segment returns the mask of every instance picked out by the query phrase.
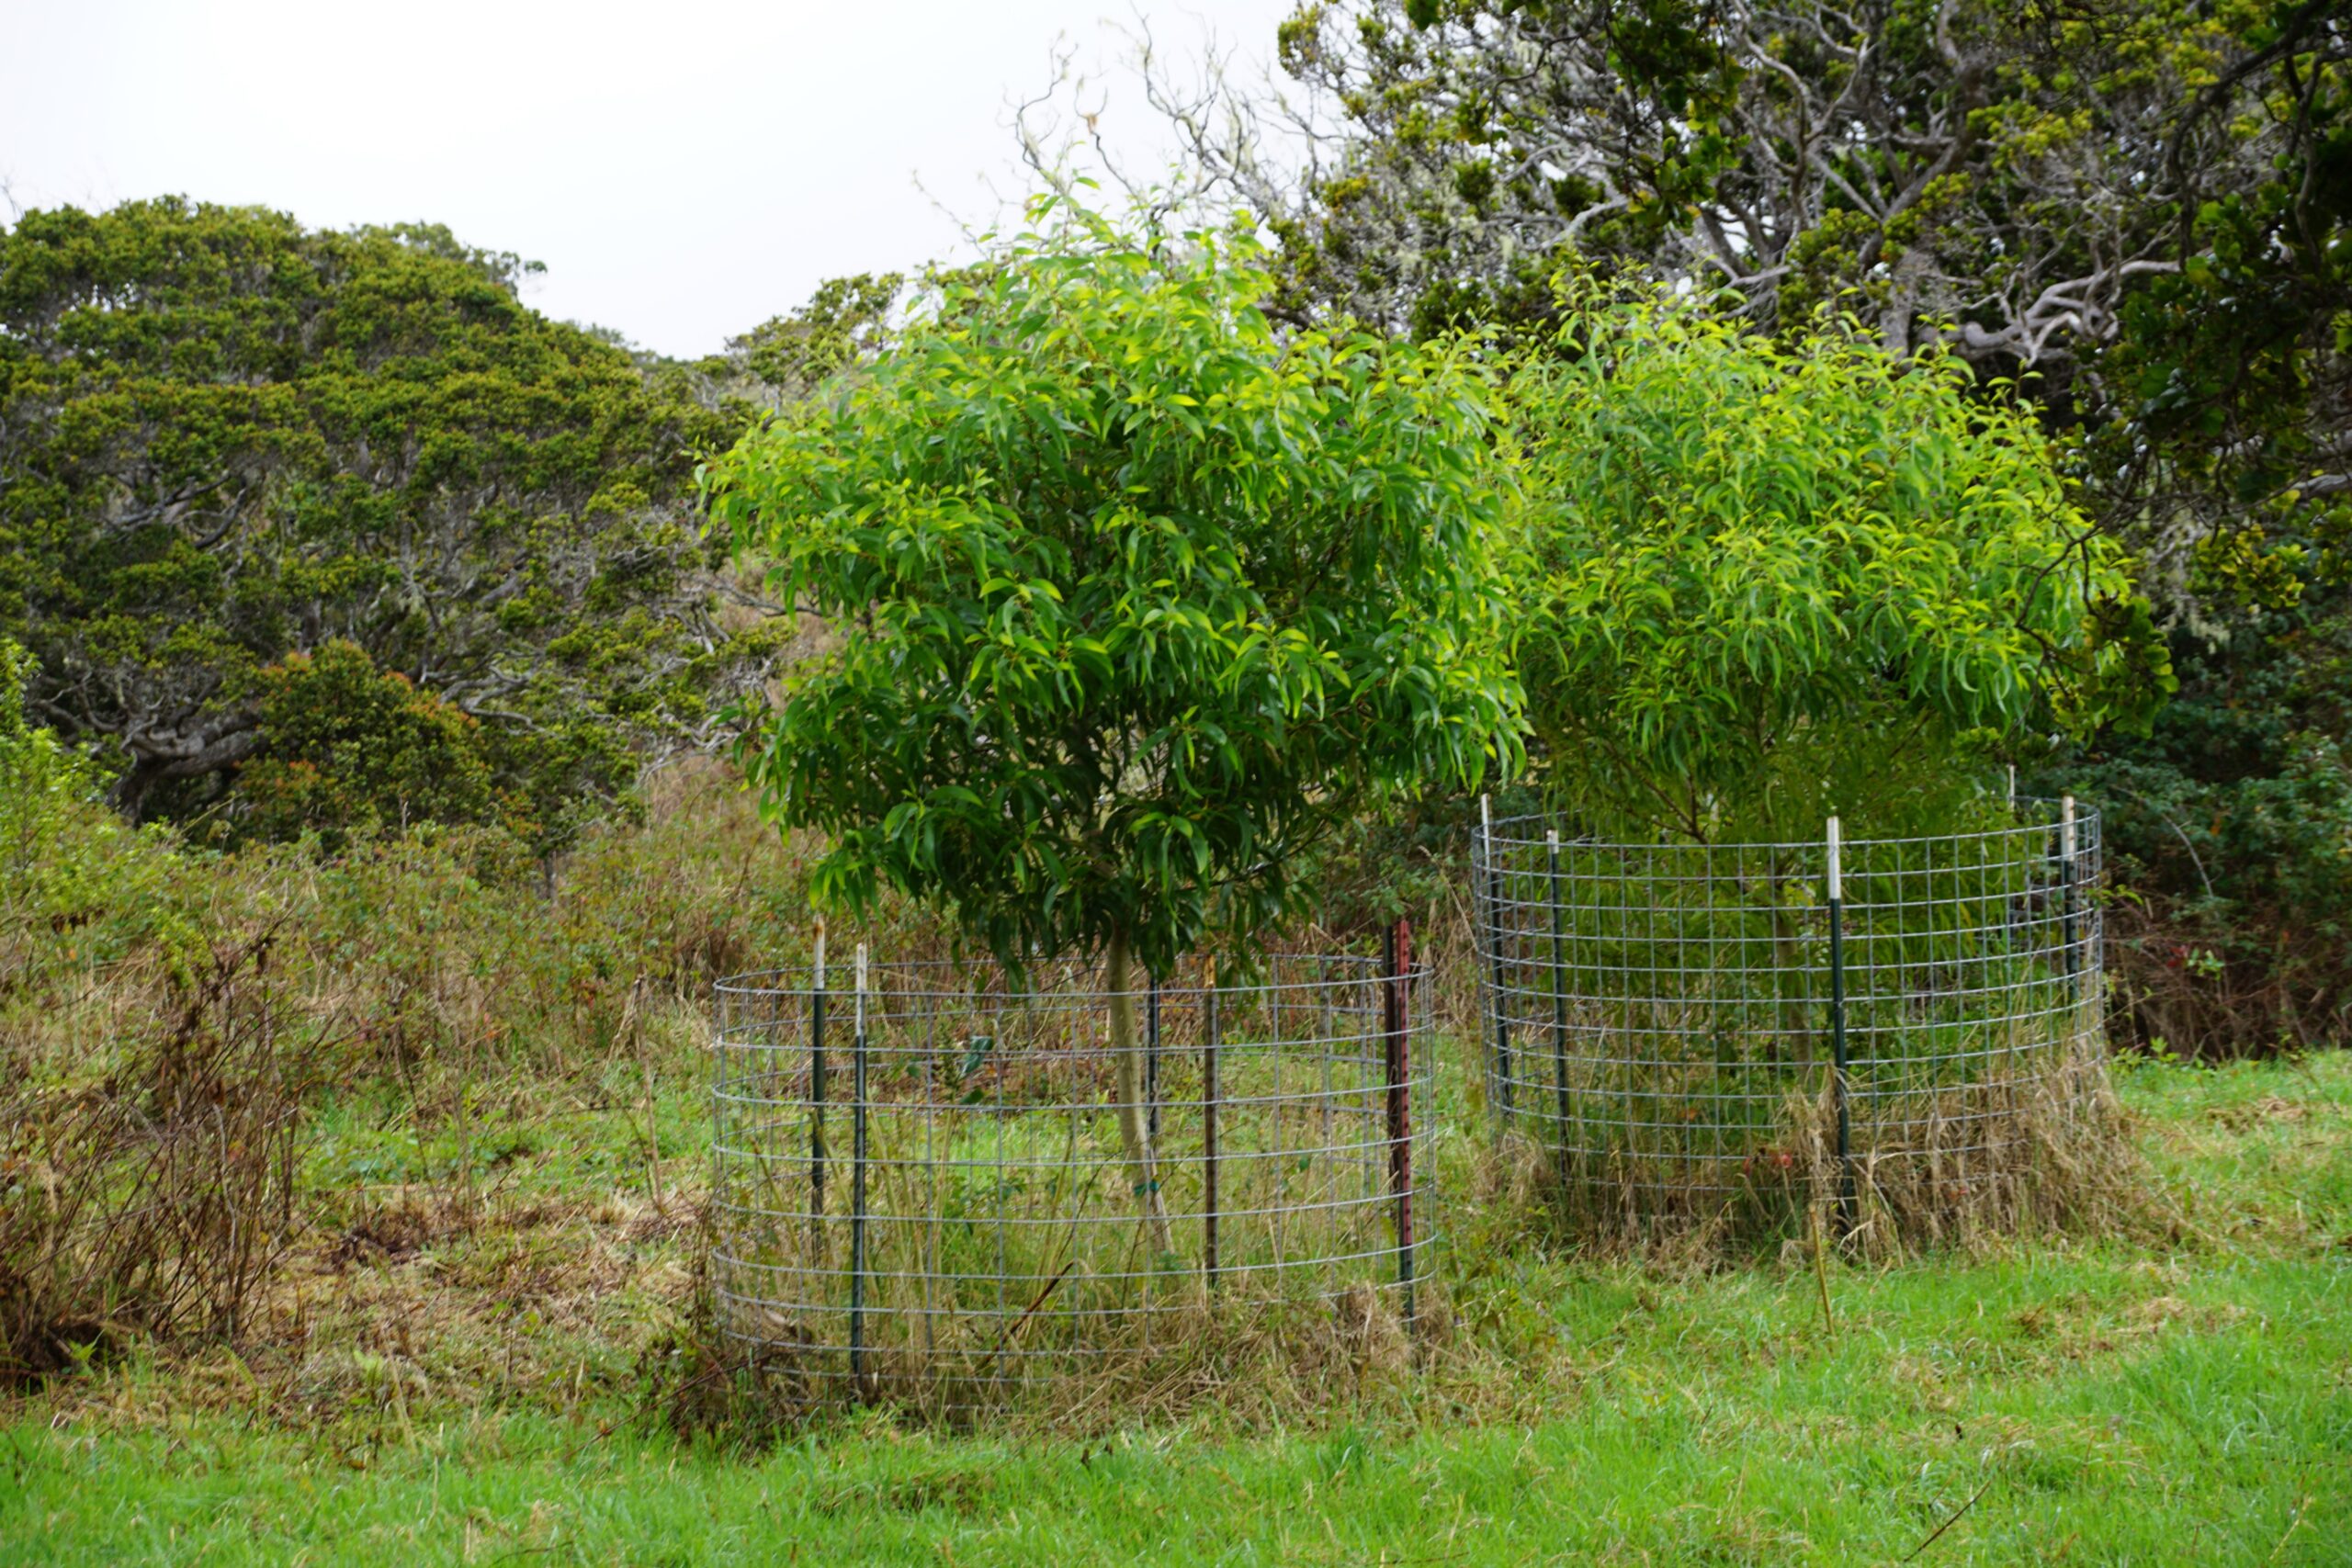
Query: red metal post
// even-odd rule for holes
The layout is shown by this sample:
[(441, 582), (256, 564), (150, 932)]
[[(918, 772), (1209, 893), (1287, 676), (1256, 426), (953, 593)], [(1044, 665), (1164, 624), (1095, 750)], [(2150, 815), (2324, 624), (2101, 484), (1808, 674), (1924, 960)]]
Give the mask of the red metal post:
[(1387, 933), (1385, 994), (1387, 1108), (1392, 1190), (1396, 1200), (1396, 1227), (1398, 1280), (1403, 1292), (1404, 1315), (1409, 1330), (1417, 1322), (1413, 1245), (1409, 1047), (1411, 960), (1409, 922), (1399, 918)]

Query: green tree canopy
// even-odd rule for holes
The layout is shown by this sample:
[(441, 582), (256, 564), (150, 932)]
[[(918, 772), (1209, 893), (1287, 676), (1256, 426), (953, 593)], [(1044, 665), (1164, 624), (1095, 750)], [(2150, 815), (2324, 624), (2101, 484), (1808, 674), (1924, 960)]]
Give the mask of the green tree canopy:
[[(2116, 946), (2132, 987), (2199, 996), (2200, 1019), (2143, 1017), (2152, 1032), (2254, 1043), (2341, 1035), (2352, 1012), (2352, 919), (2335, 874), (2352, 804), (2352, 737), (2338, 694), (2352, 632), (2352, 12), (2341, 0), (1895, 1), (1861, 6), (1802, 0), (1758, 7), (1705, 0), (1301, 0), (1277, 36), (1282, 66), (1305, 86), (1317, 155), (1303, 164), (1265, 157), (1255, 129), (1284, 120), (1286, 106), (1261, 95), (1208, 113), (1177, 83), (1165, 85), (1204, 168), (1281, 238), (1277, 314), (1298, 323), (1343, 316), (1419, 332), (1479, 322), (1546, 339), (1558, 326), (1550, 276), (1571, 255), (1637, 288), (1663, 281), (1711, 293), (1757, 331), (1802, 330), (1825, 309), (1860, 316), (1889, 353), (1958, 353), (1990, 388), (2035, 408), (2088, 515), (2130, 551), (2182, 683), (2151, 736), (2090, 736), (2043, 777), (2101, 799), (2110, 851), (2138, 893), (2114, 929), (2146, 916), (2170, 930)], [(2182, 951), (2226, 959), (2213, 984), (2181, 982)]]
[(823, 280), (805, 305), (785, 315), (775, 317), (728, 343), (728, 351), (714, 368), (735, 371), (771, 403), (789, 403), (808, 396), (832, 376), (877, 354), (887, 344), (891, 313), (905, 285), (903, 274), (863, 274)]
[(1249, 246), (1206, 233), (1153, 245), (1069, 210), (976, 276), (937, 292), (899, 343), (825, 399), (747, 437), (708, 471), (715, 512), (771, 561), (777, 592), (837, 624), (834, 649), (796, 676), (750, 767), (779, 822), (835, 835), (816, 881), (827, 897), (856, 908), (885, 885), (947, 905), (971, 937), (1008, 963), (1130, 942), (1157, 972), (1210, 931), (1242, 938), (1293, 904), (1300, 853), (1374, 793), (1430, 780), (1472, 780), (1511, 746), (1518, 695), (1504, 664), (1497, 570), (1501, 491), (1487, 457), (1486, 387), (1468, 350), (1317, 333), (1281, 341), (1258, 309), (1264, 284)]
[(713, 703), (764, 669), (761, 640), (725, 632), (712, 616), (710, 570), (721, 559), (693, 504), (690, 448), (725, 439), (727, 422), (589, 333), (547, 321), (517, 299), (515, 258), (467, 250), (438, 228), (314, 232), (277, 213), (162, 200), (94, 213), (32, 211), (0, 238), (0, 627), (35, 653), (34, 710), (111, 767), (116, 801), (132, 814), (184, 811), (218, 798), (262, 742), (266, 667), (339, 640), (480, 723), (490, 765), (552, 844), (630, 778), (635, 742), (700, 739), (715, 729)]
[(2143, 715), (2167, 675), (2141, 603), (2130, 595), (2119, 552), (2073, 506), (2031, 421), (1972, 400), (1967, 367), (1947, 358), (1894, 361), (1865, 339), (1827, 331), (1776, 345), (1682, 302), (1589, 309), (1512, 383), (1529, 452), (1531, 584), (1520, 643), (1531, 716), (1552, 788), (1592, 820), (1664, 825), (1698, 837), (1730, 830), (1810, 838), (1826, 811), (1868, 812), (1964, 778), (1967, 759), (2055, 728), (2079, 729), (2122, 710)]

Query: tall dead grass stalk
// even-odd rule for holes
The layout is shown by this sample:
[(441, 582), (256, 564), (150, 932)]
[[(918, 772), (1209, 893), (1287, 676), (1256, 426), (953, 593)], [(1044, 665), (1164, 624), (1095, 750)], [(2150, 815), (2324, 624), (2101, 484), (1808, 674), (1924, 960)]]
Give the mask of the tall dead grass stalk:
[(269, 1276), (293, 1227), (302, 1105), (319, 1083), (325, 1053), (316, 1032), (294, 1030), (269, 961), (278, 933), (268, 928), (213, 947), (187, 968), (152, 963), (140, 975), (146, 1005), (129, 1010), (133, 1024), (103, 1055), (52, 1075), (13, 1049), (0, 1089), (0, 1383), (32, 1382), (107, 1350), (131, 1330), (164, 1338), (189, 1333), (236, 1341), (255, 1292)]

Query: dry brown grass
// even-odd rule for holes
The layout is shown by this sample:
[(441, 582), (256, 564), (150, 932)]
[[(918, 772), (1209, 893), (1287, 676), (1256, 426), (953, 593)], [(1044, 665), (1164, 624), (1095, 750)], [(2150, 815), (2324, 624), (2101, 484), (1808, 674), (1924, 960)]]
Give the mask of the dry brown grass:
[[(858, 1403), (953, 1429), (976, 1427), (1082, 1438), (1139, 1424), (1170, 1426), (1211, 1409), (1224, 1425), (1266, 1430), (1340, 1405), (1362, 1411), (1403, 1399), (1417, 1373), (1445, 1358), (1457, 1342), (1450, 1297), (1442, 1282), (1428, 1280), (1419, 1289), (1414, 1323), (1404, 1322), (1397, 1295), (1359, 1280), (1332, 1300), (1220, 1304), (1201, 1298), (1154, 1325), (1155, 1344), (1097, 1342), (1084, 1355), (1060, 1356), (1031, 1365), (982, 1364), (977, 1375), (942, 1375), (919, 1352), (899, 1349), (872, 1356)], [(678, 1331), (651, 1348), (643, 1367), (657, 1418), (679, 1434), (754, 1441), (790, 1431), (845, 1403), (839, 1367), (815, 1365), (789, 1344), (752, 1345), (719, 1332), (707, 1289), (695, 1291), (694, 1309)]]
[(1504, 1137), (1481, 1169), (1483, 1199), (1532, 1233), (1593, 1256), (1623, 1253), (1668, 1269), (1711, 1268), (1807, 1242), (1817, 1228), (1849, 1257), (1884, 1262), (1946, 1250), (1979, 1256), (2035, 1236), (2101, 1235), (2146, 1239), (2179, 1234), (2185, 1223), (2135, 1146), (2128, 1116), (2114, 1099), (2096, 1040), (2085, 1040), (2050, 1072), (2007, 1083), (1954, 1085), (1909, 1095), (1898, 1138), (1883, 1134), (1846, 1162), (1837, 1156), (1837, 1108), (1828, 1091), (1788, 1096), (1764, 1157), (1743, 1164), (1740, 1191), (1672, 1190), (1673, 1169), (1651, 1166), (1577, 1171), (1566, 1181), (1557, 1153), (1517, 1131)]
[(40, 1379), (140, 1335), (166, 1340), (202, 1336), (235, 1342), (246, 1330), (253, 1300), (276, 1272), (293, 1230), (302, 1109), (320, 1081), (318, 1043), (295, 1050), (284, 994), (268, 972), (275, 932), (266, 929), (180, 964), (143, 964), (113, 983), (137, 999), (128, 1027), (69, 1075), (35, 1074), (20, 1056), (0, 1084), (0, 1386)]
[[(2107, 1077), (2103, 1043), (2094, 1036), (2077, 1040), (2063, 1058), (2044, 1072), (2007, 1084), (1954, 1086), (1930, 1093), (1906, 1140), (1879, 1145), (1851, 1161), (1856, 1201), (1848, 1249), (1875, 1259), (1950, 1247), (1972, 1252), (2027, 1235), (2099, 1235), (2143, 1238), (2176, 1230), (2180, 1223), (2134, 1145)], [(1806, 1101), (1802, 1140), (1808, 1156), (1807, 1201), (1827, 1203), (1839, 1186), (1833, 1106), (1821, 1096)]]
[(400, 1422), (504, 1408), (605, 1409), (628, 1392), (637, 1356), (690, 1309), (693, 1278), (684, 1237), (699, 1192), (681, 1193), (666, 1209), (625, 1194), (572, 1200), (512, 1193), (469, 1205), (444, 1186), (316, 1196), (249, 1302), (237, 1337), (146, 1343), (141, 1356), (170, 1371), (161, 1395), (146, 1379), (67, 1378), (45, 1385), (44, 1406), (59, 1418), (87, 1416), (143, 1426), (166, 1421), (175, 1406), (241, 1405), (288, 1429), (325, 1433), (373, 1423), (388, 1411)]

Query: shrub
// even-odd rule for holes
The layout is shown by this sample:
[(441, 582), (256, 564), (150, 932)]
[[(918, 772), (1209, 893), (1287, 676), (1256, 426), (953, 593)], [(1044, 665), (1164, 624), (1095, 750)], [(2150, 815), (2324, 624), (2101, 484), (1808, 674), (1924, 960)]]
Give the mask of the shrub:
[(315, 1032), (299, 1032), (282, 987), (267, 973), (273, 934), (266, 930), (187, 964), (141, 964), (129, 982), (116, 980), (122, 1032), (94, 1053), (62, 1061), (13, 1062), (0, 1089), (0, 1384), (42, 1377), (138, 1331), (164, 1337), (190, 1333), (234, 1340), (292, 1227), (300, 1120), (305, 1101), (327, 1074), (327, 1049)]
[(98, 800), (99, 780), (89, 763), (25, 716), (25, 684), (30, 659), (15, 645), (0, 637), (0, 1021), (63, 976), (119, 959), (143, 941), (186, 934), (187, 920), (167, 838), (125, 825)]
[(1551, 794), (1597, 825), (1668, 828), (1692, 836), (1812, 837), (1833, 809), (1888, 829), (1971, 785), (1972, 764), (2031, 745), (2029, 736), (2144, 714), (2169, 678), (2141, 604), (2129, 593), (2119, 554), (2073, 507), (2032, 423), (1970, 394), (1968, 370), (1956, 360), (1894, 361), (1861, 337), (1826, 329), (1776, 345), (1686, 304), (1579, 310), (1561, 340), (1512, 383), (1528, 451), (1529, 552), (1519, 645), (1541, 768)]
[(511, 816), (494, 785), (489, 751), (479, 721), (395, 671), (380, 671), (358, 645), (338, 639), (310, 654), (295, 654), (260, 674), (260, 748), (237, 772), (243, 829), (251, 835), (277, 840), (315, 831), (329, 850), (340, 848), (355, 829), (424, 824), (462, 825), (504, 819), (528, 835), (528, 826)]

